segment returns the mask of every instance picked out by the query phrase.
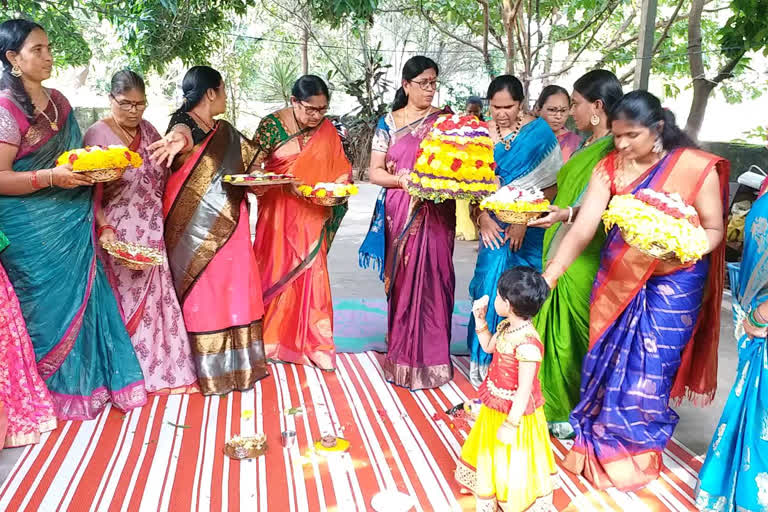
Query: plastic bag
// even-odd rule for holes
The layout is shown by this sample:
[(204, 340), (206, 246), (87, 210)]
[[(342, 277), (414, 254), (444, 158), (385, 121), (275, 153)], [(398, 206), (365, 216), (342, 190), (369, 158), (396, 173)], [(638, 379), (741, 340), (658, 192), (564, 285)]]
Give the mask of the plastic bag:
[(746, 217), (750, 210), (752, 205), (752, 201), (745, 200), (733, 204), (726, 229), (726, 237), (728, 242), (743, 242), (744, 238), (744, 229)]

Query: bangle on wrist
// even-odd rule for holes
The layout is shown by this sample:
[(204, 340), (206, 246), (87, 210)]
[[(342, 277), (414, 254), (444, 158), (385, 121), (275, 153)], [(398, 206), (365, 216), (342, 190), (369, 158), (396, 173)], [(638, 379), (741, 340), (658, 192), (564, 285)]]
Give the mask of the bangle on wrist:
[(570, 224), (574, 223), (573, 222), (573, 214), (574, 210), (572, 206), (568, 206), (569, 213), (567, 222), (565, 223)]
[(116, 234), (116, 230), (112, 225), (106, 224), (102, 226), (97, 230), (97, 238), (99, 238), (102, 236), (103, 232), (107, 230), (111, 230), (114, 234)]
[(49, 188), (53, 188), (54, 184), (53, 183), (53, 169), (50, 169), (49, 172)]
[(759, 308), (760, 307), (756, 307), (753, 311), (755, 319), (762, 323), (764, 323), (768, 324), (768, 320), (760, 313)]
[(755, 317), (755, 311), (757, 310), (752, 310), (749, 315), (749, 319), (750, 323), (756, 327), (763, 329), (768, 328), (768, 323), (762, 323), (758, 321)]
[(42, 188), (39, 184), (37, 176), (37, 173), (40, 171), (34, 170), (36, 171), (31, 171), (30, 179), (30, 183), (33, 189), (34, 190), (38, 190)]
[(486, 331), (490, 332), (489, 327), (487, 323), (486, 323), (479, 327), (476, 326), (475, 331), (478, 335), (479, 334)]

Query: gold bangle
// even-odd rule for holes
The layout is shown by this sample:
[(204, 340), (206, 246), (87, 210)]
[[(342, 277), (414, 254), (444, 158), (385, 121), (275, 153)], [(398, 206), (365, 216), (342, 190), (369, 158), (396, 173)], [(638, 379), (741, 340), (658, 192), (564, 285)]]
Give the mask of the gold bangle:
[(476, 327), (475, 332), (478, 334), (480, 334), (486, 331), (490, 332), (487, 322), (482, 328), (478, 329)]

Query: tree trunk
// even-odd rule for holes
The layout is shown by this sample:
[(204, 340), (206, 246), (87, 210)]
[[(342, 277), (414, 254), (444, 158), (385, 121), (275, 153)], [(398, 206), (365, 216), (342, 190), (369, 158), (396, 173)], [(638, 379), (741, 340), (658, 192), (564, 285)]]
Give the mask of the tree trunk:
[(309, 35), (308, 29), (305, 25), (302, 30), (301, 47), (301, 63), (302, 75), (305, 75), (309, 74), (308, 47)]
[(501, 7), (502, 22), (504, 27), (507, 41), (505, 58), (506, 58), (505, 72), (508, 74), (514, 74), (514, 57), (515, 53), (514, 28), (515, 7), (513, 5), (513, 0), (502, 0)]
[(706, 0), (692, 0), (691, 10), (688, 22), (688, 52), (689, 66), (693, 81), (694, 95), (685, 129), (691, 138), (697, 140), (702, 124), (707, 105), (709, 95), (714, 87), (706, 78), (702, 52), (701, 18), (704, 6)]
[(695, 79), (693, 82), (693, 97), (687, 121), (685, 130), (692, 139), (697, 140), (702, 126), (704, 117), (708, 103), (709, 96), (714, 88), (714, 84), (704, 79)]

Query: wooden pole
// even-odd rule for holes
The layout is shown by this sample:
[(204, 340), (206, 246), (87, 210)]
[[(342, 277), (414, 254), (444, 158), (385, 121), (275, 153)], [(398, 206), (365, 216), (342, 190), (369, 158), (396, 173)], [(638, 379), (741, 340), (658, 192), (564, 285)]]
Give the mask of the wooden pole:
[(654, 41), (654, 37), (657, 9), (657, 0), (642, 0), (640, 25), (638, 34), (639, 34), (637, 46), (637, 60), (636, 70), (634, 76), (634, 90), (647, 90), (648, 87)]

